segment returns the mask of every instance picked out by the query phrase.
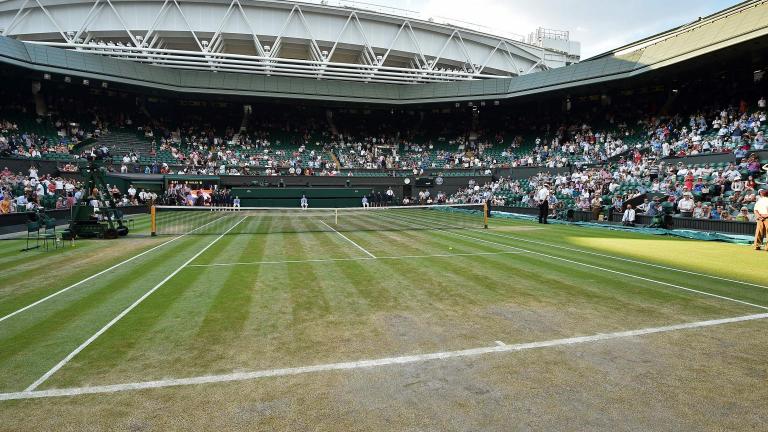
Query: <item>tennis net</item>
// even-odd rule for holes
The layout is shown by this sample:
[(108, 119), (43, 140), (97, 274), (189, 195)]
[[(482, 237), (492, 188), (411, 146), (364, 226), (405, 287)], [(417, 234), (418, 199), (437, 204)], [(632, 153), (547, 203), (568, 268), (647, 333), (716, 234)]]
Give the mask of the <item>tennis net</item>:
[(401, 206), (389, 207), (349, 208), (317, 208), (313, 209), (287, 208), (178, 207), (172, 206), (155, 206), (152, 210), (152, 235), (211, 234), (255, 234), (330, 231), (348, 232), (359, 231), (385, 231), (465, 228), (480, 228), (488, 225), (484, 204), (457, 204), (452, 205)]

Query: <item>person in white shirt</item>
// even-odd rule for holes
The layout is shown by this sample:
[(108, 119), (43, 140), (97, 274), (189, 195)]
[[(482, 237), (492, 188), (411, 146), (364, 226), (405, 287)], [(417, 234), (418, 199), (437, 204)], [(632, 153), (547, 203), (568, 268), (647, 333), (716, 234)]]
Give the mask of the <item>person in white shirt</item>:
[(754, 244), (755, 250), (760, 250), (768, 228), (768, 189), (760, 189), (759, 193), (759, 197), (754, 206), (753, 210), (756, 223), (756, 228)]
[(233, 200), (233, 208), (240, 208), (241, 206), (241, 202), (239, 198), (239, 196), (235, 196)]
[(388, 204), (394, 200), (394, 192), (392, 188), (390, 186), (386, 192), (387, 200), (387, 204)]
[(549, 211), (549, 203), (548, 201), (550, 193), (548, 185), (544, 184), (539, 190), (536, 194), (536, 201), (539, 207), (538, 222), (542, 224), (547, 224), (547, 218)]
[(26, 209), (27, 204), (28, 202), (25, 196), (26, 195), (20, 195), (15, 198), (15, 204), (17, 209)]
[(631, 204), (627, 204), (627, 205), (622, 217), (622, 224), (625, 226), (634, 226), (635, 224), (635, 219), (636, 213)]
[(368, 208), (369, 206), (369, 202), (367, 196), (363, 196), (362, 199), (362, 205), (364, 208)]
[(733, 181), (740, 180), (741, 176), (741, 175), (737, 169), (733, 168), (729, 168), (724, 174), (725, 178), (733, 182)]
[(664, 157), (668, 157), (670, 154), (670, 145), (668, 142), (664, 142), (662, 145), (662, 156)]
[(682, 217), (692, 217), (692, 213), (694, 208), (695, 203), (691, 196), (690, 192), (685, 192), (683, 197), (678, 203), (678, 208), (680, 211)]
[(300, 201), (301, 208), (303, 209), (307, 209), (308, 207), (308, 200), (305, 195), (302, 195), (302, 197)]
[(642, 203), (637, 206), (637, 210), (641, 212), (642, 213), (646, 213), (648, 210), (650, 206), (650, 203), (648, 199), (646, 198), (643, 203)]

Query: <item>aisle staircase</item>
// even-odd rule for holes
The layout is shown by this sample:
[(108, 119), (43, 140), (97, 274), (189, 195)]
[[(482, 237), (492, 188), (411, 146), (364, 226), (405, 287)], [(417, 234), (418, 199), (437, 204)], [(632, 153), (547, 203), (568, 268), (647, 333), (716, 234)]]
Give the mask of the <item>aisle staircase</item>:
[(331, 132), (333, 136), (338, 135), (338, 131), (333, 120), (333, 111), (329, 109), (330, 110), (326, 110), (326, 119), (328, 123), (329, 129)]
[(136, 133), (132, 131), (118, 129), (110, 132), (98, 138), (93, 146), (100, 146), (105, 145), (110, 151), (113, 156), (122, 158), (122, 156), (128, 153), (133, 152), (141, 156), (149, 156), (151, 151), (152, 143), (145, 139), (138, 137)]
[(253, 111), (251, 105), (243, 105), (243, 115), (240, 126), (237, 132), (233, 135), (232, 140), (234, 142), (239, 142), (240, 137), (242, 133), (247, 133), (247, 129), (249, 121)]

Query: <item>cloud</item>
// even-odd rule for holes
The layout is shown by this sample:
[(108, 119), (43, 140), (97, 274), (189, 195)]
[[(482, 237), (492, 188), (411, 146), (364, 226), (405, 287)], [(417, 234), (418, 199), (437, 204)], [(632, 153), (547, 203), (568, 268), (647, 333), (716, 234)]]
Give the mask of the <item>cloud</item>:
[(581, 0), (577, 2), (570, 0), (403, 0), (391, 2), (395, 5), (421, 11), (423, 16), (432, 17), (439, 22), (442, 16), (484, 26), (487, 31), (503, 35), (510, 33), (526, 36), (539, 27), (572, 31), (571, 38), (582, 43), (582, 58), (586, 58), (683, 24), (738, 3), (733, 0), (717, 0), (705, 2), (698, 0), (645, 0), (641, 2), (593, 0)]

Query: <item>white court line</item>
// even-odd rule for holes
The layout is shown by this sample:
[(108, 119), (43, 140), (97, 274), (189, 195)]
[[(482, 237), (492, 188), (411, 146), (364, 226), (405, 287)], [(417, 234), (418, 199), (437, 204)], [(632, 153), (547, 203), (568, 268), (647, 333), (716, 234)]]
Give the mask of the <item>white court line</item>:
[[(768, 310), (768, 307), (708, 292), (685, 287), (632, 274), (606, 268), (564, 258), (525, 249), (488, 240), (457, 233), (449, 230), (420, 225), (422, 227), (436, 230), (457, 236), (508, 248), (531, 254), (549, 258), (603, 271), (641, 280), (667, 286), (678, 289), (696, 293), (746, 305), (765, 310)], [(401, 223), (403, 218), (414, 220), (401, 215)], [(410, 223), (410, 225), (417, 226), (420, 224)]]
[(496, 255), (505, 255), (518, 254), (523, 253), (518, 251), (504, 251), (500, 252), (488, 252), (466, 253), (444, 254), (416, 255), (394, 256), (362, 257), (346, 258), (309, 259), (299, 260), (265, 261), (224, 263), (198, 264), (191, 264), (186, 267), (209, 267), (228, 266), (251, 265), (276, 264), (307, 263), (318, 263), (325, 262), (348, 261), (373, 260), (387, 260), (410, 259), (441, 257), (464, 257), (473, 256)]
[(140, 257), (164, 246), (182, 238), (191, 233), (221, 219), (220, 217), (180, 236), (174, 238), (125, 260), (106, 269), (88, 277), (76, 283), (51, 294), (30, 304), (0, 318), (0, 322), (1, 322), (44, 302), (80, 285), (117, 268)]
[(247, 216), (242, 218), (230, 228), (207, 245), (169, 275), (125, 309), (108, 323), (69, 354), (41, 377), (29, 386), (25, 391), (32, 391), (38, 387), (70, 361), (73, 358), (126, 315), (148, 297), (172, 278), (191, 262), (207, 250), (247, 218)]
[[(650, 263), (643, 261), (606, 254), (575, 248), (540, 241), (532, 240), (505, 234), (491, 232), (477, 228), (469, 228), (472, 230), (498, 237), (506, 238), (565, 250), (618, 260), (677, 272), (710, 278), (732, 283), (740, 284), (764, 289), (768, 289), (768, 286), (732, 279), (672, 267)], [(545, 229), (537, 227), (530, 227), (530, 230)]]
[(135, 390), (253, 380), (261, 378), (289, 376), (302, 374), (344, 370), (365, 369), (388, 366), (484, 355), (495, 353), (504, 353), (605, 341), (692, 329), (758, 320), (768, 319), (768, 313), (686, 323), (610, 333), (564, 338), (544, 341), (513, 344), (506, 344), (462, 350), (441, 352), (334, 363), (320, 364), (310, 366), (274, 369), (257, 371), (160, 380), (96, 386), (4, 393), (0, 393), (0, 401), (82, 395), (89, 394), (103, 394)]
[(332, 230), (332, 231), (336, 233), (354, 245), (359, 249), (368, 255), (372, 258), (376, 258), (377, 257), (352, 240), (329, 225), (324, 221), (320, 220), (321, 223)]
[(667, 266), (650, 263), (642, 261), (589, 251), (581, 249), (568, 247), (550, 243), (522, 238), (510, 235), (506, 235), (497, 233), (487, 232), (487, 234), (526, 242), (556, 248), (597, 256), (648, 266), (699, 276), (745, 285), (756, 287), (768, 290), (768, 286), (716, 276)]

